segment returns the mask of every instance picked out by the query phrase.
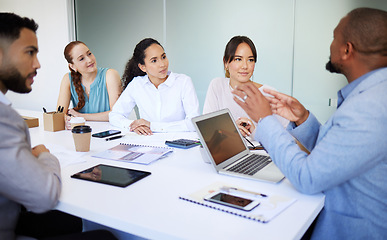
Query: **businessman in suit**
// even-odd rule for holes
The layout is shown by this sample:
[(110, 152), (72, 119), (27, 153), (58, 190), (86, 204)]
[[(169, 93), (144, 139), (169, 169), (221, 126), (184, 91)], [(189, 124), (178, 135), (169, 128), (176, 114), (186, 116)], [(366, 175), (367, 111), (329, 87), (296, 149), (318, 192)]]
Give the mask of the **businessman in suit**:
[[(334, 31), (334, 38), (330, 48), (331, 56), (326, 68), (331, 72), (344, 74), (349, 83), (338, 92), (338, 103), (337, 110), (325, 124), (321, 125), (314, 116), (294, 98), (271, 90), (265, 91), (274, 97), (265, 98), (252, 84), (238, 88), (234, 93), (246, 100), (234, 99), (248, 114), (258, 124), (255, 137), (266, 149), (275, 163), (289, 180), (299, 191), (309, 194), (323, 192), (326, 196), (324, 208), (318, 217), (311, 239), (384, 239), (387, 235), (387, 190), (386, 186), (387, 178), (387, 31), (387, 11), (367, 8), (360, 8), (352, 11), (343, 17)], [(273, 115), (274, 112), (292, 121), (285, 130)], [(293, 137), (297, 139), (310, 151), (309, 155), (300, 150), (296, 144)]]
[[(27, 93), (31, 91), (33, 82), (41, 63), (37, 60), (38, 47), (36, 33), (38, 26), (32, 19), (24, 18), (11, 13), (0, 13), (0, 140), (0, 239), (16, 239), (16, 232), (27, 236), (34, 231), (39, 234), (32, 237), (58, 237), (54, 235), (66, 234), (67, 238), (57, 238), (61, 239), (88, 239), (92, 234), (84, 234), (80, 233), (82, 229), (81, 219), (56, 211), (50, 211), (44, 214), (35, 214), (46, 212), (56, 206), (61, 192), (61, 185), (60, 166), (57, 158), (42, 144), (31, 148), (29, 130), (23, 119), (11, 106), (5, 95), (8, 90), (20, 93)], [(91, 237), (91, 239), (111, 239), (109, 233), (104, 232), (95, 234), (100, 238)], [(44, 233), (38, 231), (43, 229), (48, 231)]]
[(37, 70), (40, 66), (37, 56), (38, 49), (37, 40), (35, 33), (37, 26), (34, 22), (17, 18), (18, 21), (11, 21), (10, 15), (1, 12), (0, 21), (0, 117), (0, 160), (1, 164), (0, 173), (0, 239), (15, 239), (14, 232), (19, 215), (21, 205), (33, 212), (40, 213), (50, 210), (57, 204), (61, 189), (60, 166), (56, 157), (52, 155), (44, 145), (40, 145), (31, 148), (28, 128), (18, 113), (10, 107), (11, 103), (4, 97), (8, 90), (20, 93), (27, 93), (31, 91), (31, 86)]

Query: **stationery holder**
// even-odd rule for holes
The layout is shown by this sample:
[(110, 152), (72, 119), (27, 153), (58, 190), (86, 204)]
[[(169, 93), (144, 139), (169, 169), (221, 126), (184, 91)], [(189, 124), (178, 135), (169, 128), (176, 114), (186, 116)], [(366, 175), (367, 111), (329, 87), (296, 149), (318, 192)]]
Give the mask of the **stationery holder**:
[(65, 130), (65, 126), (64, 113), (62, 112), (46, 112), (48, 113), (43, 113), (44, 129), (46, 131), (56, 132), (57, 131)]

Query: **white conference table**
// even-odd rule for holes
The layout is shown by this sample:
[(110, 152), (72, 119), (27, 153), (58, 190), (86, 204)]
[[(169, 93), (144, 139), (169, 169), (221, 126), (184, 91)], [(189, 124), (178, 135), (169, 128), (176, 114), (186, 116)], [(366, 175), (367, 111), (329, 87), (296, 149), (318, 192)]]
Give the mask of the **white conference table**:
[[(32, 146), (45, 143), (61, 162), (61, 169), (63, 187), (59, 202), (56, 209), (113, 228), (149, 239), (300, 239), (321, 210), (324, 204), (324, 194), (305, 195), (298, 192), (287, 179), (277, 184), (244, 179), (217, 174), (211, 165), (204, 162), (198, 146), (187, 150), (177, 149), (170, 155), (149, 165), (143, 165), (96, 158), (92, 155), (117, 145), (122, 142), (163, 146), (165, 141), (181, 138), (197, 138), (196, 132), (178, 133), (157, 133), (151, 136), (139, 136), (133, 133), (127, 133), (125, 137), (112, 141), (106, 141), (102, 139), (92, 138), (90, 152), (76, 154), (71, 131), (48, 132), (43, 129), (42, 113), (33, 111), (19, 110), (22, 115), (39, 117), (39, 127), (30, 128)], [(268, 223), (261, 223), (205, 207), (179, 199), (179, 196), (197, 191), (216, 182), (241, 186), (247, 189), (268, 194), (279, 194), (296, 198), (296, 202)], [(101, 163), (151, 172), (151, 175), (125, 188), (118, 187), (70, 178), (70, 175)], [(92, 128), (93, 133), (114, 128), (107, 122), (87, 122)]]

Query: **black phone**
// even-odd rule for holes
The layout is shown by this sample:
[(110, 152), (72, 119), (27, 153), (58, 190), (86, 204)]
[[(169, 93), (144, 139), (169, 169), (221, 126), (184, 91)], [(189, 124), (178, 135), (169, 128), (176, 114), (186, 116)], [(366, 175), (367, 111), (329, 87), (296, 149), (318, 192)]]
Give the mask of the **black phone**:
[(229, 193), (218, 192), (214, 192), (204, 197), (204, 200), (216, 203), (246, 211), (250, 211), (254, 208), (261, 204), (259, 201), (253, 197), (248, 197), (233, 195)]
[(102, 138), (114, 135), (119, 134), (122, 132), (118, 130), (108, 130), (106, 131), (101, 132), (93, 134), (92, 135), (93, 137)]

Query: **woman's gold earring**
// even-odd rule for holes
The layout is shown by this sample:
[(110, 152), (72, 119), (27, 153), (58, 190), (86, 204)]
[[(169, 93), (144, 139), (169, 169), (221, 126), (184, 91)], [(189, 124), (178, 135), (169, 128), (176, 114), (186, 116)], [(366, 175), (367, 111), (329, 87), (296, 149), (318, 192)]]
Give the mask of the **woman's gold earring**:
[(230, 78), (230, 74), (228, 68), (225, 69), (225, 74), (226, 78)]

